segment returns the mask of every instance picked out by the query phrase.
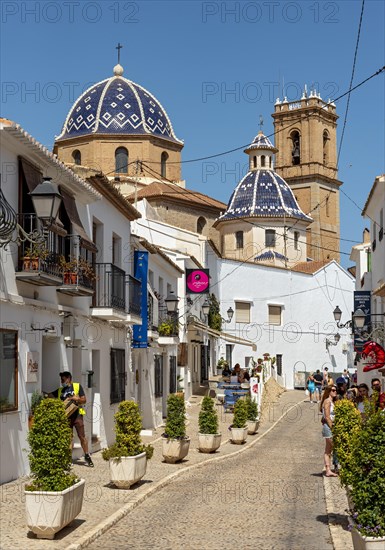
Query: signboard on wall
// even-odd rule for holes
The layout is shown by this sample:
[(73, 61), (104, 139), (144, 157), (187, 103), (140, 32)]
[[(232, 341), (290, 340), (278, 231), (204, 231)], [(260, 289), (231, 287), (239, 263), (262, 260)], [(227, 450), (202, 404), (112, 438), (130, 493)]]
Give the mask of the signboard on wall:
[(186, 294), (205, 294), (209, 293), (209, 269), (186, 269)]
[[(365, 314), (365, 323), (362, 332), (366, 333), (371, 331), (371, 291), (354, 291), (354, 311), (361, 309)], [(362, 336), (360, 331), (355, 329), (354, 332), (354, 346), (355, 350), (361, 352), (364, 344), (368, 340)]]
[(136, 250), (134, 253), (134, 276), (141, 281), (141, 286), (142, 290), (141, 295), (141, 313), (142, 325), (133, 325), (133, 339), (132, 348), (147, 348), (148, 346), (147, 334), (148, 328), (148, 295), (147, 290), (148, 268), (148, 251), (140, 251)]

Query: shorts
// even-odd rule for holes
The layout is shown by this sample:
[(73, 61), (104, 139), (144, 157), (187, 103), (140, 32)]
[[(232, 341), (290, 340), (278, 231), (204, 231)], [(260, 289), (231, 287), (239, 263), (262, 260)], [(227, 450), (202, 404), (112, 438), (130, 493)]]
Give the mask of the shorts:
[(82, 415), (78, 413), (75, 418), (69, 418), (70, 427), (72, 428), (75, 427), (77, 434), (79, 438), (80, 439), (85, 437), (85, 431), (84, 424), (83, 415)]
[(320, 385), (315, 385), (315, 391), (318, 392), (319, 396), (321, 396), (322, 390), (322, 386)]
[(325, 438), (332, 438), (332, 432), (330, 428), (327, 424), (324, 424), (322, 428), (322, 436)]

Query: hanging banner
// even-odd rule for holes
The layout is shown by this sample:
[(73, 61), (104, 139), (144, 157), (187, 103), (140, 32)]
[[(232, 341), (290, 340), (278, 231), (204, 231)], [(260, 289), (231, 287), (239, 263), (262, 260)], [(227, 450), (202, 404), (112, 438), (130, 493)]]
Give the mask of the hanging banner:
[(186, 294), (204, 294), (209, 293), (209, 269), (186, 269)]
[(148, 328), (148, 294), (147, 290), (148, 268), (148, 251), (135, 251), (134, 253), (134, 276), (141, 281), (142, 290), (141, 297), (141, 313), (142, 325), (133, 325), (133, 339), (132, 348), (147, 348), (148, 346), (147, 334)]
[(356, 352), (361, 352), (365, 343), (367, 342), (367, 338), (363, 337), (362, 333), (369, 333), (371, 330), (371, 291), (354, 291), (354, 311), (361, 309), (365, 314), (365, 323), (361, 333), (361, 330), (354, 329), (354, 347)]

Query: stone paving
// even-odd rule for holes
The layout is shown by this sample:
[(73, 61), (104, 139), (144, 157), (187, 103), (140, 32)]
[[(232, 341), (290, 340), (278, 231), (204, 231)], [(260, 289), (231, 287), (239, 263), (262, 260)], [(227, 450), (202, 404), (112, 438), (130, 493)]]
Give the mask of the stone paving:
[[(200, 398), (195, 398), (187, 409), (189, 420), (187, 431), (192, 440), (189, 455), (181, 464), (166, 464), (162, 462), (160, 436), (164, 428), (159, 428), (152, 436), (143, 438), (146, 443), (152, 441), (156, 450), (143, 480), (130, 490), (119, 490), (110, 485), (108, 464), (102, 460), (100, 452), (93, 455), (95, 466), (93, 470), (80, 463), (74, 465), (75, 472), (86, 480), (86, 491), (82, 512), (72, 524), (57, 534), (54, 541), (40, 540), (26, 530), (23, 488), (26, 480), (22, 479), (1, 486), (0, 546), (1, 550), (60, 548), (80, 548), (90, 542), (90, 533), (101, 534), (100, 525), (110, 526), (108, 519), (125, 515), (122, 520), (91, 544), (90, 548), (148, 548), (157, 545), (162, 548), (179, 548), (181, 544), (180, 536), (187, 530), (183, 545), (189, 548), (230, 548), (230, 543), (216, 538), (223, 530), (222, 518), (229, 520), (229, 541), (237, 541), (242, 531), (246, 535), (244, 549), (256, 543), (253, 525), (264, 526), (258, 537), (266, 530), (266, 548), (313, 548), (319, 550), (331, 548), (320, 472), (322, 468), (322, 441), (320, 437), (320, 425), (316, 406), (303, 402), (303, 391), (286, 391), (277, 401), (266, 406), (263, 422), (257, 435), (248, 437), (247, 446), (252, 445), (250, 449), (233, 445), (228, 441), (228, 428), (233, 417), (219, 406), (222, 446), (214, 456), (197, 452), (197, 422)], [(308, 536), (303, 546), (280, 546), (283, 531), (288, 544), (295, 533), (307, 532), (306, 522), (320, 516), (315, 525), (318, 542), (321, 536), (326, 546), (308, 546)], [(202, 468), (188, 471), (165, 487), (168, 476), (181, 473), (189, 466), (198, 465), (207, 462)], [(210, 527), (212, 521), (217, 525), (214, 538), (211, 526), (205, 534), (203, 526)], [(241, 522), (233, 522), (234, 510)], [(286, 417), (276, 424), (277, 420), (289, 410)], [(154, 541), (146, 539), (149, 533), (154, 535)], [(265, 523), (263, 515), (268, 513), (270, 519)], [(265, 548), (261, 538), (257, 548)], [(125, 514), (140, 502), (140, 507)], [(297, 495), (296, 485), (301, 491), (301, 497)], [(279, 509), (285, 513), (279, 519)], [(151, 497), (141, 502), (152, 491)], [(259, 437), (269, 431), (260, 441)]]

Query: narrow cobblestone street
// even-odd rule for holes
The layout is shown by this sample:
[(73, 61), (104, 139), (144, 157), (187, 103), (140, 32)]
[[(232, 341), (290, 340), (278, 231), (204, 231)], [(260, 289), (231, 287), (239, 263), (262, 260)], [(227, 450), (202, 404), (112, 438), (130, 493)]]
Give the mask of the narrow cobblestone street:
[(236, 457), (212, 463), (201, 469), (189, 472), (154, 495), (94, 542), (88, 547), (95, 550), (99, 548), (112, 549), (119, 548), (146, 549), (154, 547), (165, 549), (211, 549), (256, 548), (260, 550), (332, 550), (325, 505), (323, 482), (321, 474), (323, 444), (320, 434), (320, 423), (315, 404), (301, 403), (269, 433), (254, 446)]

